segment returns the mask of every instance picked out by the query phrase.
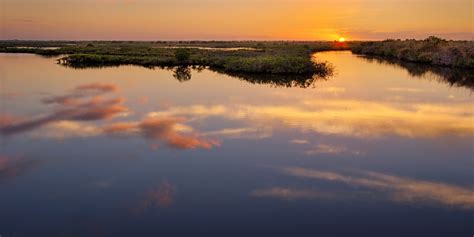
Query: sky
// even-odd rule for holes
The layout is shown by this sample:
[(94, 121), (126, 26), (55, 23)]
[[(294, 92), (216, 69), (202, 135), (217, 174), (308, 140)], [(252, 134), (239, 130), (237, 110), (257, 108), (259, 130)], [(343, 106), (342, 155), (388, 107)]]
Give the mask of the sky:
[(421, 39), (433, 35), (449, 39), (473, 39), (474, 26), (472, 18), (474, 11), (473, 0), (199, 0), (13, 0), (0, 0), (0, 39), (31, 39), (52, 40), (56, 39), (73, 40), (335, 40), (341, 37), (351, 40), (376, 40), (390, 38), (414, 38)]

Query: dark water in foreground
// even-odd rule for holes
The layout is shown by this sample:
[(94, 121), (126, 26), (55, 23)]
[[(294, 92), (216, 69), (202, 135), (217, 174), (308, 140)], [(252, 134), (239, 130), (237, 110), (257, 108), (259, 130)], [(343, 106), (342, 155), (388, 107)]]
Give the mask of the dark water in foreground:
[(416, 75), (399, 66), (356, 57), (347, 52), (330, 52), (317, 55), (318, 59), (331, 61), (338, 73), (327, 80), (317, 80), (309, 88), (279, 87), (274, 84), (257, 84), (209, 71), (192, 71), (192, 80), (175, 80), (172, 71), (127, 66), (115, 68), (77, 70), (56, 65), (54, 60), (31, 55), (0, 54), (0, 233), (2, 237), (31, 236), (286, 236), (471, 236), (474, 232), (473, 111), (472, 88), (448, 84), (440, 75), (428, 71)]

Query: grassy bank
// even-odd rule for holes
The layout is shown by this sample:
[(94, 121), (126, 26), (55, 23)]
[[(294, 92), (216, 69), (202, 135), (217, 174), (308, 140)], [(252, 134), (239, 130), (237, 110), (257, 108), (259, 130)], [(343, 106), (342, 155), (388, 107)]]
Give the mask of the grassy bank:
[(352, 52), (358, 54), (384, 56), (384, 57), (393, 58), (410, 62), (423, 63), (432, 65), (474, 69), (474, 41), (449, 41), (432, 36), (424, 40), (388, 40), (376, 42), (353, 42), (350, 46)]
[[(0, 46), (0, 52), (19, 53), (32, 53), (45, 56), (66, 55), (59, 60), (62, 65), (78, 68), (129, 65), (138, 65), (148, 67), (189, 66), (204, 66), (226, 72), (258, 73), (267, 74), (326, 74), (330, 69), (326, 63), (314, 62), (311, 58), (311, 54), (319, 51), (348, 49), (347, 45), (331, 42), (289, 42), (283, 41), (267, 42), (245, 41), (175, 41), (139, 42), (117, 41), (91, 41), (87, 42), (63, 41), (1, 41)], [(53, 49), (50, 47), (58, 47)]]

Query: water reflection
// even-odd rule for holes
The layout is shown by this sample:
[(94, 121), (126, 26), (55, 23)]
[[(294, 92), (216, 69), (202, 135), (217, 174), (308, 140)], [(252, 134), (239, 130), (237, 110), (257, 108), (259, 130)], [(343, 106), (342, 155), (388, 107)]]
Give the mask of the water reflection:
[[(56, 65), (51, 60), (31, 55), (0, 55), (0, 70), (8, 71), (0, 81), (0, 210), (11, 215), (0, 217), (0, 230), (22, 236), (56, 236), (77, 234), (83, 236), (115, 236), (194, 235), (210, 222), (227, 230), (237, 223), (248, 232), (238, 232), (243, 236), (255, 233), (272, 236), (282, 233), (305, 236), (331, 233), (342, 223), (350, 232), (369, 234), (359, 226), (369, 222), (385, 227), (372, 236), (382, 236), (386, 228), (402, 230), (417, 236), (421, 233), (432, 236), (442, 232), (460, 236), (472, 233), (469, 223), (473, 208), (472, 140), (474, 133), (471, 89), (464, 87), (448, 87), (446, 83), (415, 79), (402, 68), (366, 61), (347, 52), (327, 52), (315, 56), (336, 66), (337, 73), (328, 79), (296, 77), (273, 78), (265, 76), (240, 79), (204, 68), (189, 68), (149, 69), (131, 66), (77, 70)], [(222, 236), (224, 232), (212, 229), (202, 235)], [(56, 230), (56, 226), (64, 226), (68, 231)], [(434, 228), (425, 230), (428, 223)], [(38, 213), (39, 219), (30, 213)]]
[(178, 80), (178, 81), (183, 82), (191, 80), (191, 67), (184, 66), (180, 66), (173, 69), (172, 69), (174, 72), (173, 77)]
[(14, 178), (30, 170), (39, 165), (39, 160), (29, 159), (17, 156), (11, 156), (1, 155), (0, 153), (0, 182), (3, 181), (7, 180), (11, 178)]
[[(189, 66), (167, 67), (146, 67), (150, 69), (168, 70), (173, 72), (173, 77), (180, 82), (186, 82), (192, 80), (192, 71), (200, 72), (206, 69), (219, 73), (231, 76), (250, 83), (253, 84), (267, 84), (273, 87), (285, 87), (290, 88), (295, 87), (304, 88), (315, 87), (317, 82), (327, 80), (333, 76), (334, 68), (329, 64), (325, 64), (328, 68), (321, 73), (317, 74), (279, 74), (257, 73), (243, 73), (226, 71), (218, 68), (202, 66)], [(115, 65), (104, 65), (82, 66), (73, 66), (65, 64), (61, 64), (62, 66), (77, 69), (82, 69), (120, 67)]]
[(73, 91), (65, 95), (49, 97), (42, 100), (43, 103), (57, 105), (48, 115), (41, 115), (34, 118), (24, 118), (7, 115), (0, 115), (0, 133), (3, 135), (12, 135), (33, 130), (54, 122), (67, 121), (92, 121), (97, 120), (110, 119), (119, 115), (127, 112), (129, 108), (123, 107), (124, 97), (108, 98), (101, 97), (106, 93), (114, 91), (118, 88), (114, 85), (96, 84), (89, 84), (76, 87)]
[(177, 106), (161, 111), (151, 112), (155, 116), (185, 116), (202, 119), (218, 116), (233, 120), (238, 120), (252, 128), (256, 129), (268, 126), (299, 128), (303, 130), (311, 130), (318, 133), (339, 135), (360, 138), (374, 138), (393, 135), (412, 138), (433, 138), (441, 136), (466, 136), (474, 134), (472, 123), (471, 103), (462, 103), (448, 107), (441, 105), (414, 104), (382, 103), (368, 101), (336, 100), (330, 101), (310, 100), (304, 100), (289, 106), (257, 106), (249, 104), (238, 104), (230, 106), (222, 105), (207, 106), (203, 105), (194, 105), (183, 107)]
[(161, 184), (146, 191), (142, 198), (131, 208), (131, 212), (136, 215), (142, 214), (149, 210), (160, 208), (165, 208), (171, 206), (175, 198), (176, 192), (176, 187), (167, 181), (163, 181)]
[(92, 136), (96, 136), (104, 134), (113, 136), (122, 135), (131, 136), (136, 135), (154, 142), (151, 147), (157, 150), (160, 146), (160, 141), (169, 147), (177, 149), (187, 149), (204, 148), (209, 149), (220, 144), (218, 141), (202, 138), (196, 130), (182, 123), (187, 120), (182, 117), (153, 117), (151, 116), (137, 122), (119, 122), (106, 124), (102, 127), (91, 125), (82, 125), (76, 122), (83, 121), (109, 120), (121, 114), (125, 117), (129, 109), (123, 105), (125, 99), (121, 97), (109, 99), (104, 99), (102, 96), (107, 93), (118, 91), (118, 86), (111, 84), (94, 83), (78, 86), (68, 93), (64, 95), (47, 97), (41, 100), (44, 104), (55, 104), (56, 106), (49, 115), (39, 116), (36, 118), (24, 118), (8, 115), (0, 115), (0, 131), (3, 136), (29, 132), (47, 126), (41, 133), (35, 134), (44, 138), (64, 138), (74, 136), (79, 136), (83, 137)]
[(413, 63), (409, 62), (400, 60), (385, 58), (374, 56), (358, 56), (361, 58), (370, 62), (375, 62), (381, 64), (398, 66), (402, 68), (406, 69), (411, 76), (435, 80), (442, 82), (447, 83), (452, 86), (461, 87), (465, 87), (474, 90), (474, 70), (444, 67), (425, 65), (427, 64)]
[(218, 70), (213, 70), (215, 71), (229, 75), (233, 77), (239, 78), (240, 80), (248, 82), (252, 84), (267, 84), (273, 87), (285, 87), (290, 88), (294, 87), (303, 88), (316, 87), (316, 82), (321, 81), (328, 80), (332, 75), (332, 69), (327, 71), (327, 73), (321, 74), (307, 75), (277, 74), (265, 74), (245, 73), (225, 72)]
[[(189, 149), (204, 148), (209, 149), (215, 146), (220, 146), (218, 141), (203, 138), (190, 127), (183, 124), (186, 120), (185, 118), (177, 117), (151, 117), (138, 122), (121, 122), (105, 126), (103, 130), (106, 135), (137, 135), (154, 142), (162, 142), (169, 147), (177, 149)], [(152, 143), (152, 148), (157, 149), (160, 147), (160, 143)]]
[[(474, 188), (466, 188), (449, 184), (418, 180), (379, 173), (367, 171), (357, 171), (352, 175), (347, 175), (342, 173), (332, 172), (296, 167), (285, 167), (280, 170), (285, 174), (303, 178), (348, 184), (354, 188), (366, 188), (377, 193), (375, 194), (388, 195), (389, 199), (396, 201), (418, 203), (430, 201), (440, 203), (444, 205), (470, 209), (474, 208)], [(342, 193), (328, 193), (307, 189), (296, 189), (277, 187), (272, 188), (256, 190), (251, 193), (252, 196), (288, 199), (295, 199), (330, 198), (337, 197), (337, 195), (345, 195), (352, 192)]]

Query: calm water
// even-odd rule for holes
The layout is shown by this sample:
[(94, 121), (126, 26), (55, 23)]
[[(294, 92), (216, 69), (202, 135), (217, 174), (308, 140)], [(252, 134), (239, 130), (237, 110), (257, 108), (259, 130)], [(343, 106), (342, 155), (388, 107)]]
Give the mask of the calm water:
[(315, 55), (318, 59), (333, 62), (337, 72), (334, 77), (316, 81), (307, 88), (259, 84), (206, 70), (191, 70), (192, 80), (176, 80), (173, 71), (129, 66), (110, 68), (77, 70), (60, 66), (52, 59), (32, 55), (0, 54), (0, 140), (0, 233), (1, 237), (28, 236), (166, 236), (184, 235), (227, 236), (317, 236), (470, 236), (474, 233), (473, 110), (472, 86), (450, 85), (438, 72), (409, 70), (399, 66), (356, 57), (348, 52), (329, 52)]

